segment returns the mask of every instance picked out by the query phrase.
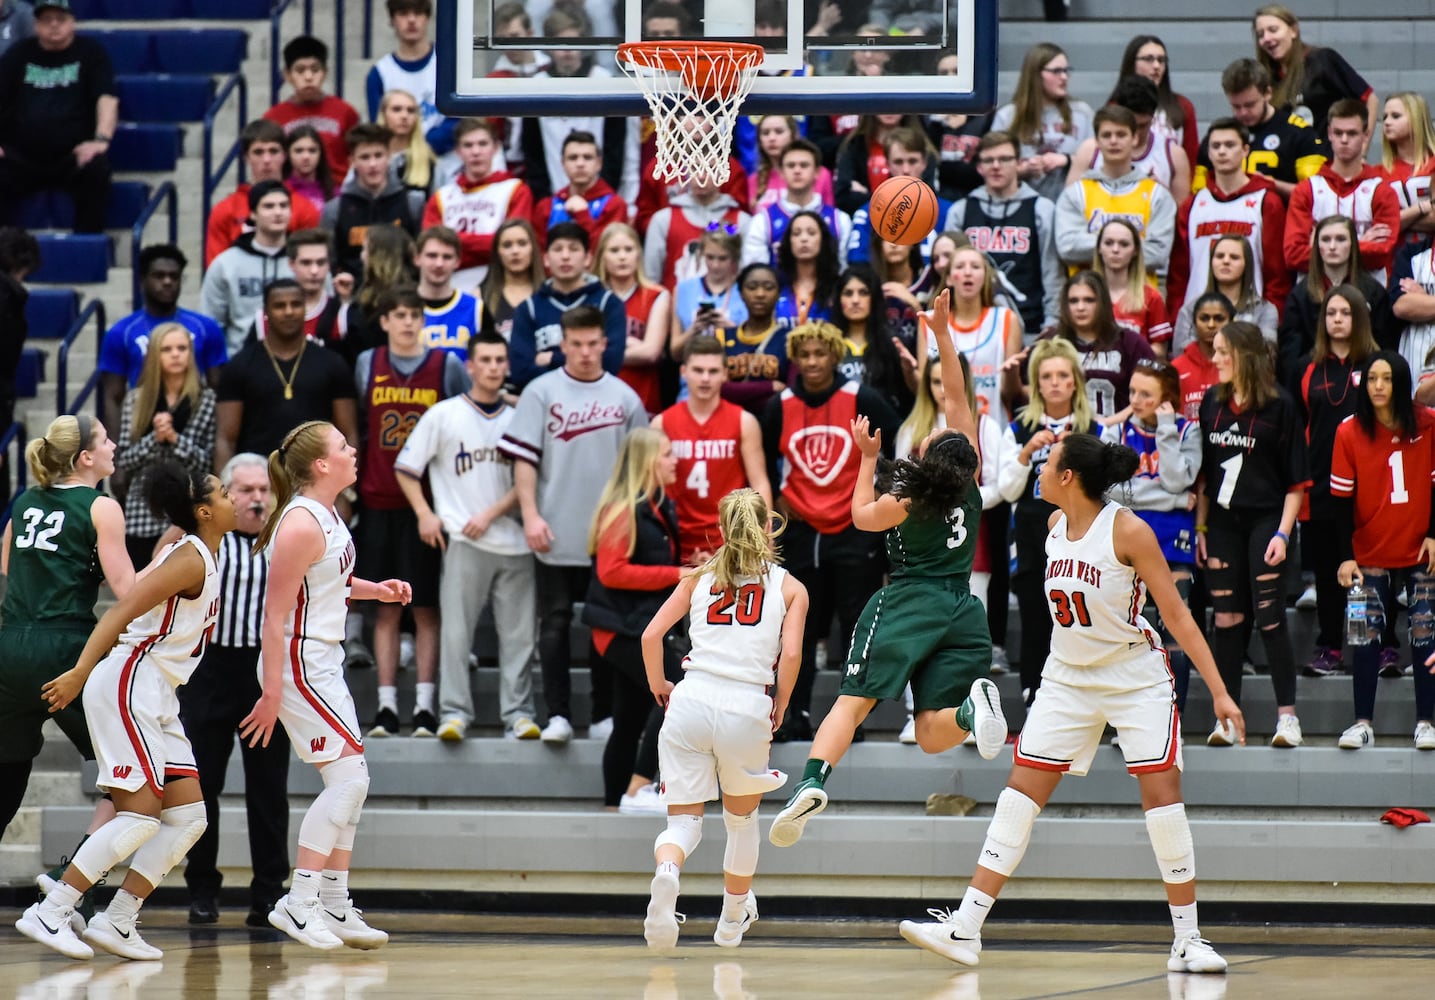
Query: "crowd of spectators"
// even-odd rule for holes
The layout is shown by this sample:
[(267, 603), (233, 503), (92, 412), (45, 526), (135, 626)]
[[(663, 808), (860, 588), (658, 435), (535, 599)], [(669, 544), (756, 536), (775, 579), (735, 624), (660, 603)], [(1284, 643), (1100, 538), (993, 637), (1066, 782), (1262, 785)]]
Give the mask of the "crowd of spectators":
[[(843, 638), (884, 575), (882, 540), (853, 527), (849, 502), (858, 461), (848, 424), (861, 414), (902, 454), (941, 421), (935, 336), (951, 336), (966, 360), (984, 437), (983, 546), (976, 570), (995, 644), (994, 672), (1018, 664), (1025, 698), (1035, 694), (1052, 625), (1042, 584), (1048, 506), (1035, 484), (1052, 443), (1067, 433), (1119, 436), (1144, 454), (1129, 496), (1157, 528), (1182, 586), (1214, 612), (1210, 641), (1236, 697), (1253, 628), (1261, 635), (1277, 696), (1276, 746), (1299, 746), (1295, 676), (1343, 672), (1344, 552), (1336, 528), (1361, 498), (1331, 487), (1331, 444), (1377, 351), (1422, 405), (1435, 402), (1435, 223), (1430, 198), (1435, 132), (1420, 94), (1378, 95), (1335, 50), (1305, 44), (1295, 15), (1274, 4), (1253, 16), (1253, 55), (1238, 53), (1219, 78), (1231, 112), (1203, 125), (1174, 86), (1166, 46), (1151, 34), (1131, 39), (1112, 94), (1088, 103), (1065, 51), (1043, 42), (1026, 54), (1013, 97), (988, 116), (865, 115), (745, 120), (733, 142), (731, 180), (720, 186), (667, 187), (653, 176), (649, 124), (637, 118), (447, 119), (436, 108), (430, 0), (387, 0), (397, 46), (366, 79), (366, 116), (326, 90), (328, 50), (312, 37), (293, 38), (282, 50), (290, 96), (240, 133), (249, 181), (215, 204), (203, 247), (147, 246), (136, 261), (144, 306), (109, 329), (99, 361), (105, 417), (119, 446), (114, 490), (137, 499), (148, 467), (165, 457), (222, 470), (236, 455), (268, 454), (299, 421), (329, 419), (360, 448), (360, 480), (350, 500), (366, 576), (411, 579), (415, 608), (351, 623), (351, 663), (377, 662), (380, 700), (371, 735), (465, 736), (475, 716), (469, 685), (470, 638), (484, 604), (494, 607), (505, 735), (562, 742), (575, 735), (571, 672), (575, 604), (591, 628), (592, 734), (612, 733), (604, 778), (608, 805), (651, 803), (653, 770), (634, 658), (643, 613), (712, 547), (717, 499), (741, 484), (766, 492), (786, 519), (784, 560), (812, 594), (801, 673), (778, 740), (810, 739), (813, 681), (822, 660), (841, 666)], [(0, 4), (9, 49), (0, 59), (0, 199), (57, 183), (75, 196), (77, 230), (100, 230), (117, 101), (104, 49), (75, 36), (67, 0), (39, 0), (27, 39), (22, 2)], [(925, 178), (941, 199), (940, 225), (920, 247), (886, 244), (867, 224), (867, 193), (891, 175)], [(582, 51), (507, 51), (495, 74), (585, 77), (609, 72)], [(22, 311), (34, 240), (0, 231), (0, 324)], [(166, 529), (138, 501), (125, 504), (132, 559), (142, 566)], [(1285, 603), (1304, 569), (1299, 607), (1317, 611), (1316, 648), (1297, 656), (1286, 627)], [(545, 13), (543, 37), (588, 34), (595, 5), (560, 2)], [(413, 719), (400, 720), (395, 680), (410, 629), (418, 684)], [(1434, 691), (1420, 668), (1417, 747), (1435, 750)], [(496, 34), (534, 35), (531, 11), (512, 2), (494, 10)], [(0, 419), (9, 416), (15, 335), (0, 336)], [(1391, 605), (1382, 653), (1360, 669), (1402, 673)], [(190, 255), (205, 261), (197, 312), (178, 307)], [(924, 310), (941, 289), (952, 294), (950, 330), (928, 330)], [(658, 1), (646, 13), (654, 28), (688, 18), (685, 6)], [(1019, 647), (1006, 650), (1008, 592), (1020, 608)], [(1410, 515), (1428, 522), (1428, 491), (1414, 479)], [(534, 719), (535, 659), (548, 718)], [(891, 72), (885, 59), (862, 59), (854, 74)], [(759, 3), (759, 22), (783, 18), (781, 4)]]

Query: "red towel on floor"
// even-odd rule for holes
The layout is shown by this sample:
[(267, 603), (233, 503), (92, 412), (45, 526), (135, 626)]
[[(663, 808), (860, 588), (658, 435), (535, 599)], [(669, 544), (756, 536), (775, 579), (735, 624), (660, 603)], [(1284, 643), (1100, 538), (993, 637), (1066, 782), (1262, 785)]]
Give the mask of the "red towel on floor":
[(1400, 828), (1404, 828), (1420, 823), (1431, 823), (1431, 817), (1425, 812), (1411, 808), (1397, 807), (1389, 810), (1381, 817), (1381, 822), (1390, 824)]

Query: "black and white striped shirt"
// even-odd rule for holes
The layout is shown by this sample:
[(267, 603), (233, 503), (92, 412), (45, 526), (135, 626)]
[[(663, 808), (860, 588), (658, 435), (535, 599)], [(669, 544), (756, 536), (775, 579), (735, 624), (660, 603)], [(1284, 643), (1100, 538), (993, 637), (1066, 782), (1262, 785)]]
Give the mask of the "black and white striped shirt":
[(252, 549), (257, 536), (234, 530), (222, 537), (218, 558), (221, 588), (221, 598), (214, 643), (224, 647), (259, 648), (268, 565), (267, 556), (253, 556)]

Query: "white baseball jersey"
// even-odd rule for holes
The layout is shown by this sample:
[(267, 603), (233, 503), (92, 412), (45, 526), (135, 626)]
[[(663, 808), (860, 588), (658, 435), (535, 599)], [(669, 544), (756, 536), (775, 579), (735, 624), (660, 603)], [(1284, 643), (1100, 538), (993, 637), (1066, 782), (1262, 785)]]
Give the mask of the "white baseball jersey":
[(1186, 300), (1191, 301), (1200, 295), (1208, 282), (1210, 248), (1215, 241), (1228, 236), (1244, 237), (1250, 247), (1255, 264), (1253, 276), (1257, 296), (1263, 294), (1264, 272), (1262, 256), (1265, 243), (1263, 202), (1266, 197), (1279, 198), (1273, 189), (1252, 191), (1223, 201), (1207, 187), (1193, 194), (1188, 219), (1189, 273)]
[[(1362, 239), (1367, 231), (1374, 225), (1373, 202), (1377, 189), (1387, 181), (1377, 175), (1363, 178), (1349, 194), (1344, 196), (1338, 195), (1327, 178), (1316, 175), (1310, 178), (1312, 201), (1310, 218), (1317, 221), (1333, 215), (1341, 215), (1353, 221), (1358, 239)], [(1381, 284), (1385, 284), (1387, 276), (1385, 269), (1371, 272)]]
[(689, 618), (689, 632), (692, 648), (684, 662), (684, 670), (701, 672), (728, 679), (764, 686), (774, 683), (776, 663), (779, 657), (781, 629), (786, 610), (782, 589), (788, 571), (772, 564), (761, 578), (743, 584), (732, 592), (717, 591), (712, 572), (703, 573), (694, 588)]
[(1145, 587), (1132, 567), (1119, 562), (1113, 548), (1114, 521), (1122, 506), (1109, 501), (1080, 540), (1068, 540), (1066, 515), (1061, 515), (1046, 538), (1047, 559), (1044, 586), (1054, 624), (1050, 652), (1043, 676), (1048, 677), (1055, 666), (1059, 681), (1079, 685), (1090, 678), (1091, 669), (1129, 658), (1136, 647), (1159, 648), (1159, 638), (1140, 613), (1145, 604)]
[[(1435, 323), (1409, 323), (1402, 332), (1399, 344), (1399, 351), (1408, 364), (1417, 384), (1422, 376), (1435, 366), (1435, 359), (1431, 356), (1435, 349)], [(1426, 294), (1435, 294), (1435, 251), (1427, 249), (1411, 257), (1411, 276)]]
[(301, 583), (293, 616), (284, 626), (286, 639), (298, 638), (336, 644), (343, 642), (355, 556), (355, 550), (350, 532), (336, 512), (307, 497), (295, 496), (286, 506), (280, 516), (279, 525), (296, 510), (307, 511), (317, 522), (326, 537), (323, 556), (308, 568)]
[(203, 558), (206, 570), (203, 590), (197, 598), (189, 599), (176, 595), (133, 620), (120, 637), (119, 644), (135, 650), (139, 656), (130, 660), (134, 663), (147, 663), (159, 671), (174, 688), (187, 683), (207, 645), (218, 617), (220, 584), (217, 566), (213, 555), (201, 539), (191, 534), (187, 534), (163, 550), (160, 557), (161, 563), (186, 545), (193, 545)]

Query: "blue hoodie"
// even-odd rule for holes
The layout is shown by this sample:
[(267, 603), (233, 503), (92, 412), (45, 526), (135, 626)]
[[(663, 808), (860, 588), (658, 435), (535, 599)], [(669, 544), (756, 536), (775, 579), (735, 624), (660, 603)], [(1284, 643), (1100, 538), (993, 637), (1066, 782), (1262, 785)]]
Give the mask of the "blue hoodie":
[[(538, 376), (563, 366), (561, 317), (567, 310), (584, 305), (596, 307), (603, 313), (607, 340), (603, 356), (603, 369), (616, 375), (623, 363), (627, 334), (627, 318), (624, 302), (597, 279), (590, 276), (588, 281), (573, 291), (561, 292), (554, 287), (551, 279), (545, 281), (535, 293), (515, 311), (510, 339), (510, 376), (514, 385), (521, 389)], [(540, 366), (535, 362), (536, 354), (551, 350), (553, 356), (547, 365)]]

